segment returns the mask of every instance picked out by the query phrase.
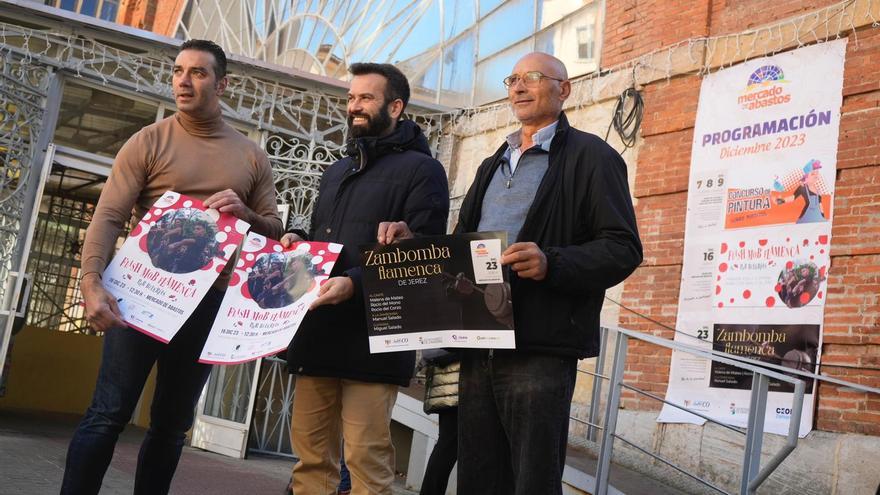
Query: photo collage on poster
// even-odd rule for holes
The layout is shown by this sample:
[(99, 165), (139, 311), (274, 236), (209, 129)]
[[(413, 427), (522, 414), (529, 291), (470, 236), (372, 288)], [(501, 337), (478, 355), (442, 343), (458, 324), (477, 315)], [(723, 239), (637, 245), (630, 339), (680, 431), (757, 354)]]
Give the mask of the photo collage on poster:
[(241, 255), (232, 274), (229, 286), (199, 360), (204, 363), (217, 364), (233, 364), (252, 360), (285, 350), (293, 338), (311, 303), (317, 298), (320, 287), (329, 277), (342, 248), (341, 244), (316, 242), (297, 242), (286, 249), (278, 242), (252, 232), (244, 242)]
[(123, 245), (108, 265), (102, 277), (104, 287), (116, 298), (124, 320), (133, 328), (163, 342), (169, 342), (189, 317), (235, 253), (250, 225), (228, 214), (205, 208), (201, 201), (168, 190), (155, 203), (132, 230)]

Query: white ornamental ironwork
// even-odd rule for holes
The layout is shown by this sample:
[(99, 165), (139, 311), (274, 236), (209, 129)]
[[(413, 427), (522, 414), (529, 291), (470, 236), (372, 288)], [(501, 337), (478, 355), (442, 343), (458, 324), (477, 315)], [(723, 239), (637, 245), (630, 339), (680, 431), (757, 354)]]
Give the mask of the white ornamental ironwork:
[[(48, 68), (9, 50), (0, 44), (0, 279), (6, 282), (16, 250), (20, 247), (19, 233), (22, 229), (21, 221), (25, 207), (31, 207), (26, 197), (30, 174), (39, 172), (39, 164), (35, 163), (37, 150), (36, 144), (41, 128), (50, 75)], [(0, 285), (0, 301), (4, 298), (7, 284)]]
[[(280, 203), (291, 204), (291, 225), (307, 228), (320, 176), (326, 166), (341, 157), (346, 137), (346, 100), (336, 94), (314, 90), (305, 90), (295, 87), (297, 80), (279, 72), (274, 80), (268, 71), (263, 71), (264, 77), (258, 77), (245, 70), (232, 66), (222, 104), (224, 115), (262, 131), (264, 145), (272, 163)], [(171, 101), (170, 82), (175, 46), (159, 46), (143, 53), (108, 45), (82, 32), (67, 32), (61, 25), (51, 30), (37, 30), (13, 24), (0, 22), (0, 50), (6, 58), (15, 57), (21, 61), (17, 75), (6, 76), (6, 84), (25, 99), (41, 85), (29, 79), (52, 70), (62, 70), (74, 76), (112, 87), (130, 90), (165, 101)], [(424, 113), (416, 111), (409, 114), (428, 135), (435, 153), (440, 149), (440, 129), (451, 122), (453, 115), (448, 113)], [(22, 134), (17, 131), (8, 135)]]

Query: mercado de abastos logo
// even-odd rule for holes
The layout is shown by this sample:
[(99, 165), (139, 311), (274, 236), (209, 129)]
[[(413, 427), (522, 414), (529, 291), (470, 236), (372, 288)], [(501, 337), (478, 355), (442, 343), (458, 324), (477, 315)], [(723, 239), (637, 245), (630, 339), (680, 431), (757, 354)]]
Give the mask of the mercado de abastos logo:
[(753, 110), (790, 102), (791, 94), (785, 90), (784, 85), (791, 82), (785, 79), (783, 70), (778, 65), (765, 65), (758, 68), (749, 76), (746, 88), (736, 101), (746, 110)]

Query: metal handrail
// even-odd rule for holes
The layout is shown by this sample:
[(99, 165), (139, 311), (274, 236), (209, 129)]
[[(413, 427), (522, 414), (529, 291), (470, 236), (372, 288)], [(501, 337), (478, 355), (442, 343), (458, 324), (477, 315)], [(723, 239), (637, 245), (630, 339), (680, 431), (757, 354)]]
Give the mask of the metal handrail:
[[(674, 403), (622, 382), (622, 368), (617, 376), (612, 372), (614, 388), (624, 388), (684, 411), (731, 430), (746, 434), (746, 440), (740, 494), (752, 494), (762, 484), (796, 447), (806, 385), (803, 379), (825, 382), (847, 388), (851, 390), (880, 395), (880, 389), (839, 379), (823, 374), (795, 369), (750, 358), (686, 344), (631, 330), (614, 327), (609, 328), (603, 327), (599, 359), (604, 363), (608, 331), (618, 332), (618, 340), (622, 334), (626, 339), (633, 338), (663, 347), (684, 352), (751, 371), (756, 375), (752, 385), (748, 422), (745, 430), (722, 423), (698, 412)], [(789, 429), (785, 443), (775, 455), (760, 468), (760, 457), (769, 378), (794, 384)], [(606, 435), (601, 446), (607, 450), (608, 462), (610, 462), (611, 442), (614, 437), (628, 444), (632, 443), (616, 435), (606, 419)], [(597, 493), (602, 493), (599, 475), (604, 475), (607, 485), (607, 464), (603, 474), (602, 451), (600, 447), (600, 461), (597, 470)], [(590, 408), (592, 419), (599, 403), (597, 392), (602, 388), (597, 379), (593, 389), (594, 397)], [(615, 425), (619, 396), (618, 392), (614, 411), (607, 407), (606, 418), (613, 417)], [(716, 486), (690, 473), (684, 473), (716, 491)], [(637, 449), (668, 465), (668, 461), (641, 448)], [(591, 375), (605, 379), (598, 371), (605, 367), (597, 363), (596, 372)], [(589, 428), (587, 437), (594, 441), (595, 429)], [(624, 353), (614, 359), (625, 360), (625, 343)], [(676, 466), (672, 466), (676, 470), (685, 472)], [(607, 437), (609, 446), (604, 446)]]
[[(719, 351), (710, 350), (685, 344), (653, 335), (616, 327), (608, 327), (609, 330), (626, 335), (627, 337), (645, 341), (663, 347), (673, 350), (677, 350), (692, 354), (733, 366), (739, 367), (754, 372), (758, 372), (774, 379), (787, 382), (794, 385), (801, 380), (793, 378), (787, 374), (775, 372), (767, 369), (766, 363), (758, 361), (754, 361), (750, 363), (745, 362), (737, 356)], [(780, 368), (788, 373), (789, 368)]]
[(718, 421), (708, 416), (678, 404), (666, 400), (660, 397), (627, 384), (622, 383), (621, 386), (637, 393), (681, 410), (728, 429), (737, 433), (743, 434), (747, 433), (744, 429), (726, 424)]
[[(807, 379), (823, 381), (856, 390), (869, 393), (880, 394), (880, 388), (876, 388), (839, 379), (820, 373), (815, 373), (787, 367), (781, 365), (765, 362), (742, 356), (735, 355), (712, 349), (703, 349), (687, 344), (679, 344), (692, 349), (699, 349), (708, 353), (764, 368), (768, 368), (781, 371), (788, 375), (797, 375)], [(626, 330), (628, 333), (633, 331)]]
[[(747, 426), (740, 494), (752, 494), (797, 446), (799, 429), (806, 386), (803, 380), (791, 376), (793, 370), (784, 367), (785, 374), (773, 370), (768, 364), (717, 351), (696, 347), (651, 335), (625, 329), (602, 327), (602, 346), (597, 363), (597, 372), (603, 369), (609, 332), (617, 333), (608, 397), (605, 414), (605, 422), (596, 470), (596, 485), (594, 493), (604, 495), (608, 494), (608, 480), (614, 439), (617, 438), (709, 487), (718, 491), (723, 491), (708, 481), (673, 464), (668, 460), (633, 444), (615, 433), (620, 401), (621, 391), (625, 388), (686, 411), (694, 415), (738, 432), (742, 431), (701, 414), (624, 383), (623, 379), (629, 339), (636, 339), (669, 349), (687, 353), (749, 371), (753, 373), (750, 404)], [(793, 385), (792, 402), (789, 428), (785, 444), (761, 469), (761, 450), (770, 378)], [(590, 416), (594, 424), (601, 387), (597, 380), (594, 384)], [(813, 374), (812, 379), (826, 380), (831, 378)], [(587, 434), (592, 439), (596, 429), (590, 428)], [(856, 387), (868, 391), (872, 391), (871, 387)]]
[(727, 495), (727, 492), (723, 489), (701, 478), (678, 466), (673, 462), (661, 456), (655, 454), (632, 442), (623, 437), (614, 434), (615, 438), (635, 449), (658, 460), (678, 472), (720, 493)]

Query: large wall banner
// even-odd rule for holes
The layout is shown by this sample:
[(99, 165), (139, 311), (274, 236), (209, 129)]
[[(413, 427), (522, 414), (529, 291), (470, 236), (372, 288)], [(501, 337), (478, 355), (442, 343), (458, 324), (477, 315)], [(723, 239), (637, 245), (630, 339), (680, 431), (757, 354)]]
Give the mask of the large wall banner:
[[(675, 340), (805, 371), (815, 371), (820, 355), (823, 317), (827, 288), (832, 216), (846, 40), (837, 40), (743, 63), (703, 78), (692, 148), (682, 273)], [(735, 368), (679, 352), (673, 352), (667, 399), (730, 425), (746, 426), (752, 376)], [(770, 381), (765, 431), (786, 434), (790, 420), (791, 386)], [(701, 418), (666, 405), (657, 421), (702, 423)], [(814, 388), (809, 383), (800, 429), (801, 437), (810, 431), (813, 418)]]

